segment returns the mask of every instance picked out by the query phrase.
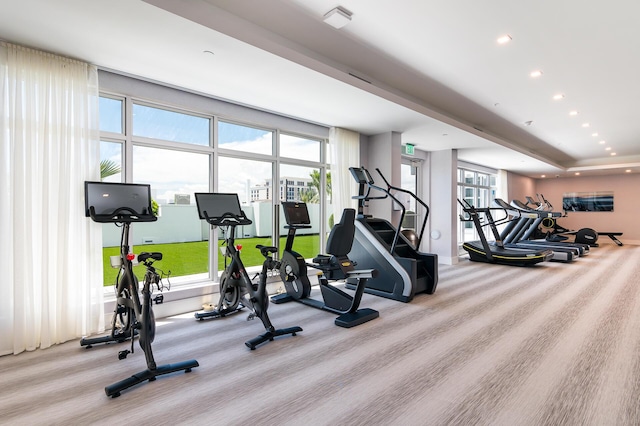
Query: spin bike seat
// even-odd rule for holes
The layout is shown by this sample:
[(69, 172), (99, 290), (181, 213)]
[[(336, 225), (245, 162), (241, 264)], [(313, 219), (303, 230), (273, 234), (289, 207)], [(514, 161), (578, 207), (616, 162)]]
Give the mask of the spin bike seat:
[(266, 257), (273, 253), (277, 253), (278, 250), (277, 247), (271, 246), (264, 246), (259, 244), (255, 246), (257, 247), (260, 251), (262, 255)]

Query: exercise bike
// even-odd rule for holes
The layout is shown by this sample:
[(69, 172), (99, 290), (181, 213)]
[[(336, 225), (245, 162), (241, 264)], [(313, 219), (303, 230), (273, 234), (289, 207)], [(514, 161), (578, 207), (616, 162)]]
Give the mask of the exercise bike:
[[(355, 270), (355, 264), (347, 256), (351, 249), (355, 232), (355, 209), (344, 209), (340, 222), (333, 227), (327, 241), (327, 255), (319, 255), (313, 259), (313, 264), (307, 264), (302, 256), (293, 250), (293, 246), (296, 230), (310, 228), (310, 220), (306, 204), (301, 202), (282, 202), (288, 230), (286, 245), (282, 255), (280, 273), (286, 292), (272, 297), (271, 301), (277, 304), (295, 301), (319, 309), (339, 314), (334, 323), (338, 326), (349, 328), (359, 325), (379, 317), (379, 312), (369, 308), (358, 309), (368, 279), (377, 277), (377, 269)], [(318, 280), (323, 301), (311, 298), (311, 284), (307, 275), (307, 266), (319, 269)], [(355, 294), (351, 295), (330, 284), (328, 280), (347, 280), (353, 284), (355, 281)]]
[[(118, 359), (125, 359), (127, 355), (134, 352), (133, 336), (138, 335), (138, 342), (145, 354), (147, 369), (137, 373), (128, 378), (105, 387), (106, 395), (114, 398), (120, 396), (122, 391), (145, 381), (154, 381), (158, 376), (182, 370), (188, 373), (194, 368), (200, 366), (196, 360), (190, 360), (177, 363), (158, 366), (154, 359), (151, 346), (155, 336), (155, 318), (153, 313), (151, 297), (154, 285), (162, 291), (161, 278), (153, 265), (155, 261), (162, 259), (162, 254), (158, 252), (149, 253), (145, 252), (139, 254), (136, 259), (145, 265), (146, 269), (142, 290), (142, 301), (140, 301), (138, 280), (133, 271), (133, 262), (137, 257), (130, 252), (129, 241), (130, 225), (134, 222), (151, 222), (158, 219), (151, 213), (150, 185), (91, 182), (85, 182), (86, 215), (96, 222), (103, 223), (114, 223), (122, 228), (119, 279), (116, 286), (117, 297), (111, 334), (102, 338), (82, 339), (81, 344), (89, 348), (96, 343), (106, 343), (131, 338), (131, 349), (118, 352)], [(118, 318), (120, 325), (116, 324)]]
[[(252, 221), (246, 217), (245, 213), (241, 210), (237, 194), (209, 193), (195, 193), (199, 216), (212, 226), (220, 227), (225, 234), (225, 267), (220, 279), (220, 298), (215, 310), (194, 313), (197, 320), (202, 320), (206, 318), (220, 318), (237, 312), (246, 307), (250, 310), (248, 321), (257, 317), (262, 321), (266, 332), (245, 342), (246, 346), (253, 350), (260, 344), (269, 341), (273, 341), (276, 336), (290, 335), (295, 336), (303, 329), (297, 326), (283, 329), (276, 329), (272, 324), (267, 313), (269, 299), (266, 290), (267, 273), (271, 269), (277, 268), (278, 263), (273, 260), (272, 254), (277, 252), (277, 247), (257, 246), (265, 258), (257, 285), (253, 283), (247, 272), (240, 256), (240, 251), (235, 244), (235, 234), (237, 226), (251, 225)], [(226, 262), (227, 258), (231, 259), (227, 266)]]

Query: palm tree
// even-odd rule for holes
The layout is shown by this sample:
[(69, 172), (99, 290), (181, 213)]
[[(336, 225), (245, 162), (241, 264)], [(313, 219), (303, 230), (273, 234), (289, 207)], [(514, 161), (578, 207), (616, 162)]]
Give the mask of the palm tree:
[(108, 177), (117, 174), (121, 172), (121, 168), (115, 161), (111, 160), (102, 160), (100, 163), (100, 169), (101, 181)]
[[(319, 170), (313, 170), (310, 175), (311, 179), (312, 179), (311, 186), (314, 190), (315, 194), (311, 202), (319, 203), (320, 185), (320, 174)], [(332, 195), (331, 176), (331, 172), (326, 172), (326, 193), (330, 201)], [(335, 215), (331, 214), (328, 220), (330, 229), (334, 224), (334, 216)]]
[(311, 187), (310, 187), (306, 189), (301, 189), (299, 192), (299, 198), (301, 202), (308, 203), (317, 203), (318, 201), (318, 194), (315, 188)]
[[(320, 191), (320, 174), (319, 170), (313, 170), (310, 175), (311, 179), (312, 179), (311, 186), (316, 189), (316, 192), (319, 197)], [(332, 193), (331, 180), (331, 172), (326, 172), (326, 193), (330, 200)]]

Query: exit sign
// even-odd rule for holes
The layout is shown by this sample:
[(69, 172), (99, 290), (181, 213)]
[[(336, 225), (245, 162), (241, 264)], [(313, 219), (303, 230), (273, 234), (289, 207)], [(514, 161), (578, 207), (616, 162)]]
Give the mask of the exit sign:
[(415, 154), (414, 145), (410, 144), (405, 144), (407, 145), (403, 145), (402, 148), (403, 154), (408, 155), (413, 155)]

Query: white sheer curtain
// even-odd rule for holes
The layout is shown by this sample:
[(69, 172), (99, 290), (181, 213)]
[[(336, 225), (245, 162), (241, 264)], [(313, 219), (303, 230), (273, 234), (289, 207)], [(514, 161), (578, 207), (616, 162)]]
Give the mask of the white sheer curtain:
[(0, 46), (0, 344), (0, 355), (43, 348), (88, 334), (104, 330), (104, 312), (102, 301), (101, 227), (84, 217), (84, 180), (99, 180), (99, 131), (97, 68), (84, 63), (2, 42)]
[(343, 210), (348, 207), (357, 208), (357, 201), (350, 198), (357, 194), (358, 188), (357, 184), (349, 171), (349, 167), (360, 167), (360, 137), (359, 133), (349, 130), (334, 127), (330, 129), (330, 134), (329, 141), (331, 152), (331, 164), (332, 194), (333, 210), (335, 222), (339, 221)]

